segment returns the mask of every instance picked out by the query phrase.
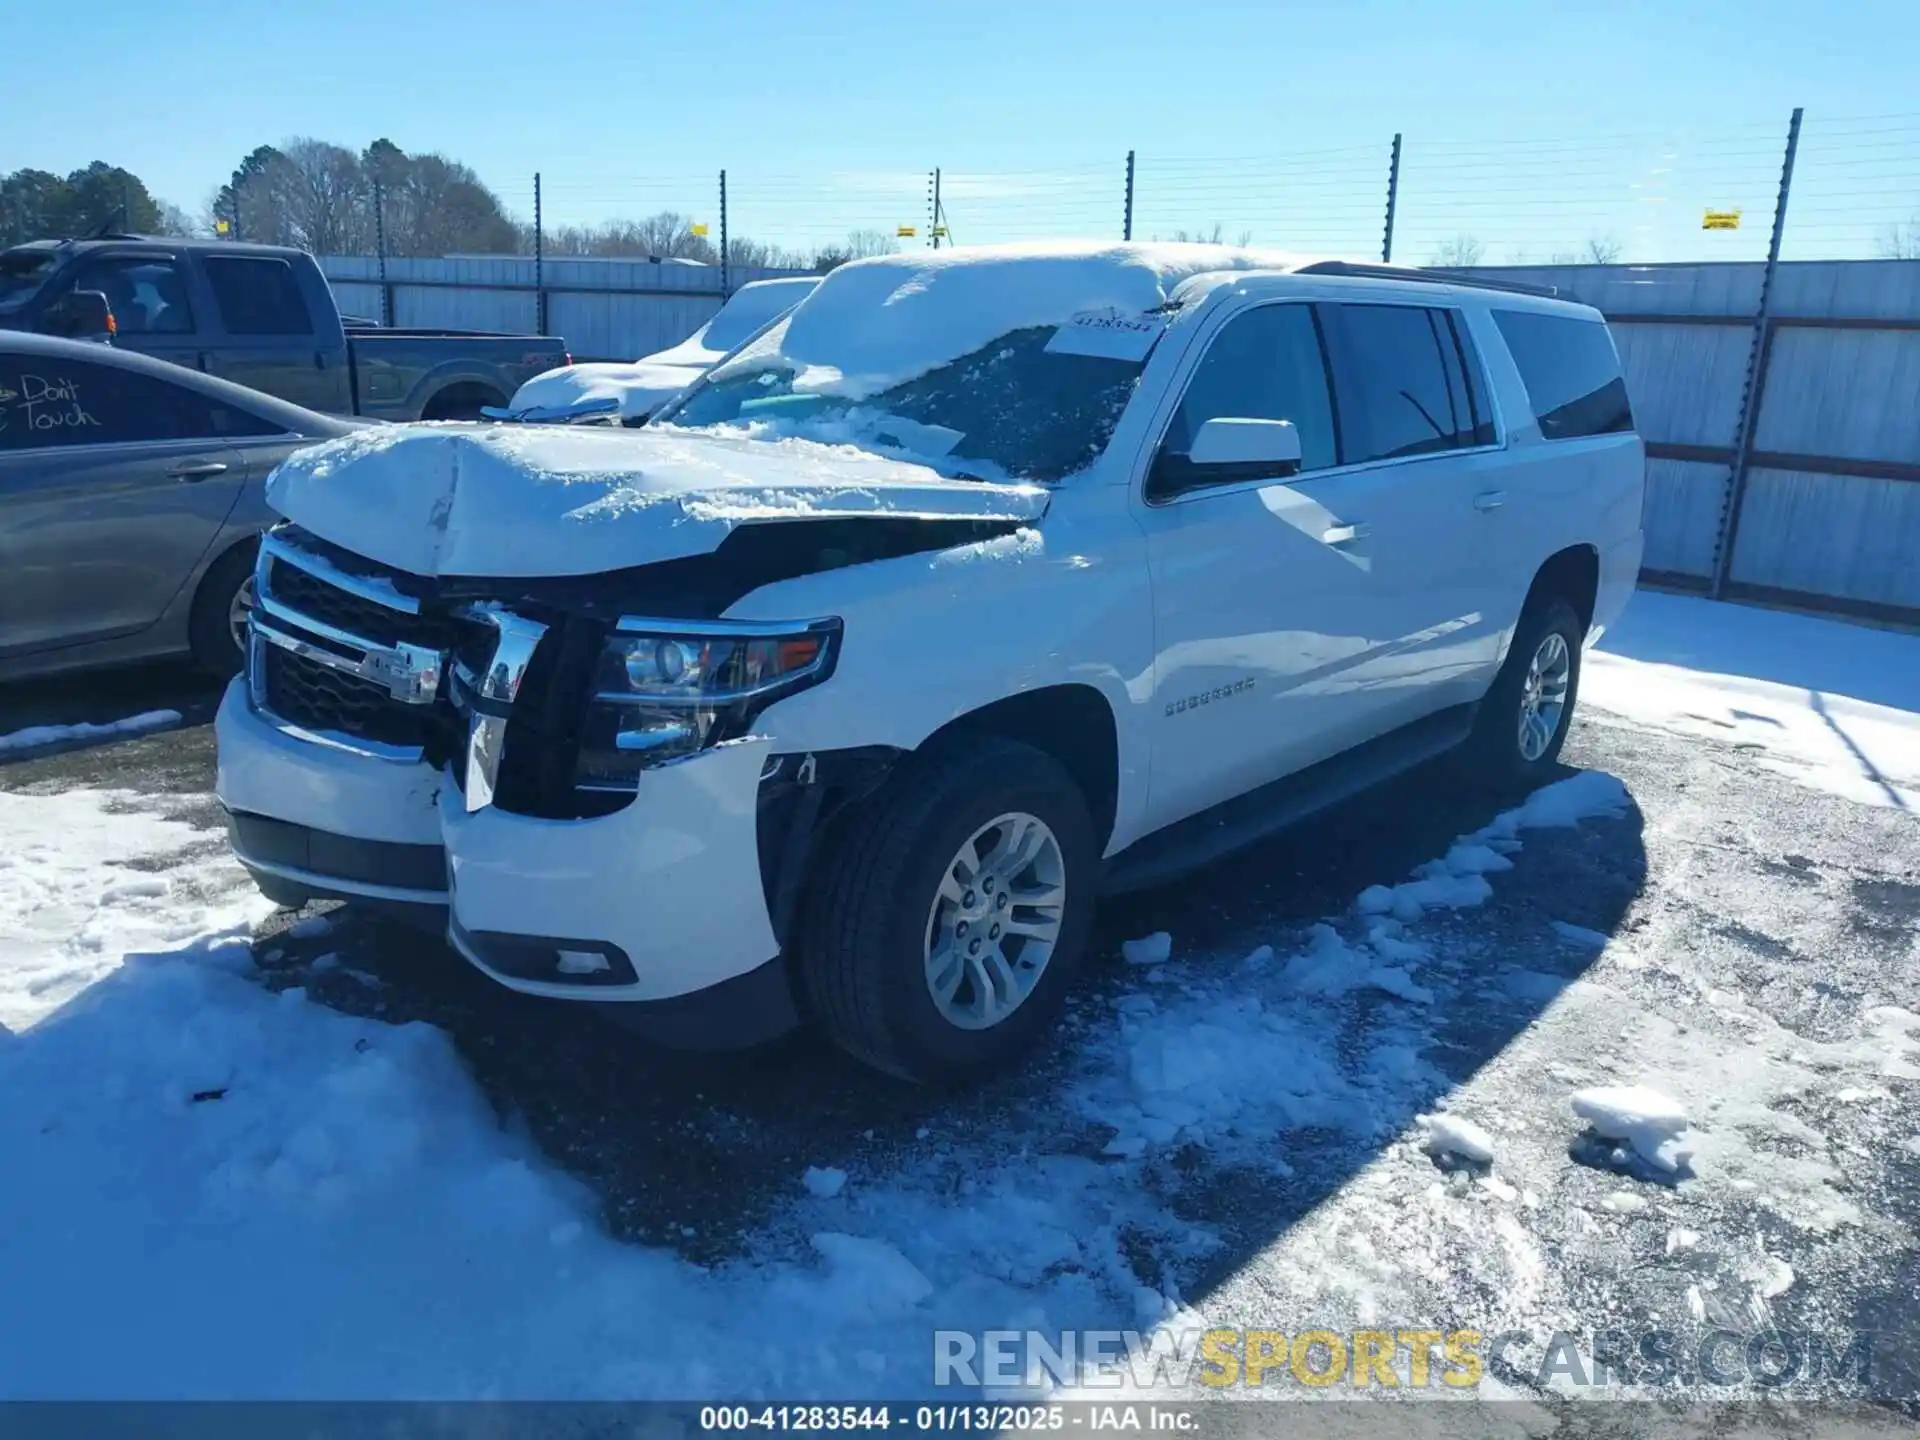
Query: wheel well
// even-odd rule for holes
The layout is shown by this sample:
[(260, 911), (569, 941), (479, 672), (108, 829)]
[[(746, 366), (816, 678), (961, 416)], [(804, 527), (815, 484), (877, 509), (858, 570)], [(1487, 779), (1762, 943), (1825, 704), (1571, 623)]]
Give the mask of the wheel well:
[(251, 535), (237, 541), (220, 552), (204, 567), (194, 585), (194, 591), (190, 603), (197, 607), (211, 576), (221, 567), (227, 564), (236, 555), (244, 554), (249, 557), (249, 569), (253, 557), (257, 552), (259, 544), (259, 535)]
[(435, 393), (423, 406), (421, 418), (427, 420), (477, 417), (482, 406), (505, 406), (506, 400), (494, 387), (480, 382), (462, 381), (447, 386)]
[(999, 700), (947, 723), (919, 747), (924, 750), (954, 735), (991, 735), (1028, 744), (1048, 754), (1068, 771), (1084, 793), (1103, 849), (1114, 824), (1118, 782), (1118, 741), (1114, 717), (1107, 699), (1095, 688), (1082, 684), (1065, 684), (1027, 691)]
[(1549, 557), (1537, 572), (1527, 597), (1529, 607), (1538, 599), (1556, 596), (1567, 600), (1575, 609), (1580, 619), (1583, 634), (1590, 627), (1597, 595), (1599, 566), (1597, 549), (1588, 545), (1576, 545), (1562, 550)]

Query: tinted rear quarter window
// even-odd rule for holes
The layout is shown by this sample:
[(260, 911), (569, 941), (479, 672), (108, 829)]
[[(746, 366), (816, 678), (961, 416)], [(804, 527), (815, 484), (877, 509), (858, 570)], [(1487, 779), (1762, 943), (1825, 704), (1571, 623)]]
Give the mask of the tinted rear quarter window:
[(1462, 353), (1447, 313), (1419, 307), (1343, 303), (1321, 306), (1332, 368), (1343, 463), (1354, 464), (1434, 453), (1485, 442)]
[(290, 263), (270, 257), (225, 257), (208, 257), (204, 263), (226, 332), (235, 335), (272, 336), (303, 336), (313, 334), (312, 321)]
[(249, 412), (190, 388), (117, 367), (49, 357), (0, 354), (0, 453), (33, 448), (201, 439), (215, 444), (224, 439), (280, 433), (280, 428)]
[(1492, 316), (1515, 362), (1544, 439), (1555, 440), (1633, 431), (1633, 418), (1615, 347), (1604, 322), (1533, 312), (1495, 310)]

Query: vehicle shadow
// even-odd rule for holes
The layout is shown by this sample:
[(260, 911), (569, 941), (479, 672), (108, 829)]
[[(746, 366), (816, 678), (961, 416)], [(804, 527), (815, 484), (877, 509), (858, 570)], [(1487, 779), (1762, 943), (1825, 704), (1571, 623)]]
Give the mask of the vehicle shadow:
[[(187, 661), (160, 661), (0, 683), (0, 736), (42, 726), (104, 725), (149, 712), (171, 710), (180, 714), (179, 727), (209, 723), (217, 707), (223, 684)], [(16, 751), (0, 750), (0, 763), (35, 758), (125, 738), (105, 734), (61, 740)]]
[[(1261, 942), (1286, 947), (1307, 923), (1350, 914), (1353, 897), (1370, 883), (1393, 883), (1520, 799), (1472, 790), (1442, 764), (1409, 775), (1175, 886), (1113, 900), (1098, 915), (1090, 967), (1057, 1046), (1003, 1078), (959, 1095), (915, 1088), (876, 1077), (809, 1032), (746, 1053), (679, 1054), (638, 1040), (575, 1004), (519, 997), (478, 975), (431, 936), (354, 916), (325, 931), (311, 925), (256, 941), (256, 955), (273, 986), (304, 985), (318, 1002), (392, 1021), (423, 1020), (447, 1031), (502, 1116), (524, 1126), (549, 1157), (598, 1193), (613, 1235), (668, 1247), (701, 1264), (737, 1257), (801, 1191), (808, 1166), (831, 1166), (882, 1179), (911, 1163), (1008, 1148), (1099, 1158), (1112, 1130), (1061, 1103), (1085, 1062), (1074, 1036), (1112, 1022), (1112, 1000), (1142, 979), (1116, 960), (1122, 940), (1158, 929), (1173, 932), (1186, 964), (1227, 966)], [(1613, 935), (1646, 880), (1639, 813), (1633, 811), (1528, 843), (1470, 923), (1497, 934), (1499, 963), (1468, 979), (1472, 1003), (1437, 1006), (1429, 1062), (1454, 1085), (1490, 1061), (1598, 957), (1593, 947), (1568, 947), (1551, 920)], [(1190, 1300), (1242, 1264), (1326, 1198), (1413, 1120), (1417, 1099), (1365, 1136), (1288, 1133), (1291, 1177), (1234, 1172), (1192, 1145), (1176, 1156), (1177, 1182), (1163, 1198), (1176, 1214), (1211, 1227), (1225, 1243), (1200, 1273), (1186, 1272), (1181, 1287)], [(1130, 1257), (1143, 1283), (1158, 1283), (1157, 1259), (1147, 1251)]]

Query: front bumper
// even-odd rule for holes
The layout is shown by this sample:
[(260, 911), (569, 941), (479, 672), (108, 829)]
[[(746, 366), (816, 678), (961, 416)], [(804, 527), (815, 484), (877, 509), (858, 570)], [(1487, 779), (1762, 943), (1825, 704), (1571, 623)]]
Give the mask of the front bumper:
[[(746, 738), (644, 773), (635, 801), (609, 816), (551, 821), (487, 807), (470, 812), (452, 780), (428, 766), (352, 752), (279, 727), (250, 708), (242, 681), (227, 691), (217, 718), (219, 798), (233, 816), (237, 857), (252, 870), (322, 895), (446, 907), (449, 940), (468, 960), (503, 985), (529, 994), (604, 1002), (666, 1002), (727, 986), (737, 996), (744, 978), (763, 973), (785, 983), (769, 966), (780, 950), (769, 915), (758, 848), (757, 798), (770, 740)], [(766, 985), (755, 985), (754, 1029), (784, 1027), (764, 1010)]]

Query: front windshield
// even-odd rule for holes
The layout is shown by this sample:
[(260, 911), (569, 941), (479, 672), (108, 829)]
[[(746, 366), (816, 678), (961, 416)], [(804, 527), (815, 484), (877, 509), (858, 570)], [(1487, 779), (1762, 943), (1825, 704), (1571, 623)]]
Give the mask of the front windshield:
[(1057, 352), (1047, 348), (1058, 327), (1050, 325), (1012, 330), (968, 354), (862, 400), (795, 390), (796, 365), (781, 352), (785, 321), (711, 374), (658, 423), (694, 428), (734, 427), (763, 438), (801, 437), (925, 463), (944, 473), (987, 480), (1057, 481), (1091, 464), (1103, 452), (1136, 385), (1145, 362)]
[(0, 255), (0, 306), (16, 305), (31, 297), (51, 275), (56, 266), (57, 256), (50, 249), (10, 251)]

